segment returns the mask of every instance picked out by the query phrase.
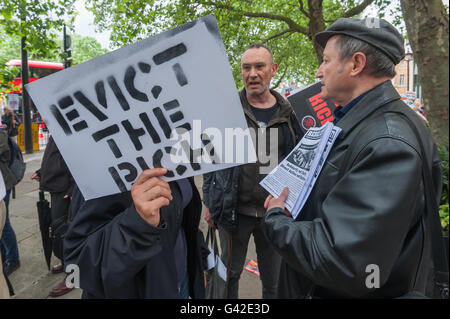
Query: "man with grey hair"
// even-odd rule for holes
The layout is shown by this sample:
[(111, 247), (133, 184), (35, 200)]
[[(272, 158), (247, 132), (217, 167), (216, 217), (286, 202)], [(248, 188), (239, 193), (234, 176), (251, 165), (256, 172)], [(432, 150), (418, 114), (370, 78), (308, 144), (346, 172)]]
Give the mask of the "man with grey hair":
[(245, 264), (248, 245), (252, 234), (254, 239), (260, 276), (262, 284), (262, 297), (267, 299), (276, 297), (279, 271), (281, 258), (271, 245), (263, 231), (264, 201), (268, 194), (258, 183), (278, 164), (280, 160), (287, 156), (302, 136), (302, 132), (290, 103), (274, 90), (270, 88), (271, 79), (275, 76), (278, 65), (274, 62), (271, 50), (263, 44), (254, 44), (247, 48), (241, 59), (241, 73), (245, 88), (239, 94), (246, 120), (251, 132), (255, 133), (252, 137), (258, 156), (257, 162), (234, 167), (204, 175), (203, 192), (203, 201), (205, 205), (205, 219), (210, 226), (218, 225), (222, 251), (222, 259), (229, 264), (227, 297), (231, 299), (238, 299), (239, 280)]
[(380, 19), (375, 27), (364, 20), (341, 18), (325, 31), (317, 34), (315, 38), (324, 49), (323, 60), (316, 75), (322, 82), (321, 97), (330, 99), (341, 106), (335, 110), (335, 124), (342, 129), (334, 145), (307, 201), (296, 220), (292, 219), (285, 210), (284, 202), (289, 192), (287, 187), (278, 199), (268, 195), (264, 206), (268, 211), (265, 218), (266, 230), (271, 241), (283, 257), (279, 286), (279, 297), (286, 298), (312, 297), (325, 298), (396, 298), (415, 291), (425, 294), (430, 260), (429, 238), (430, 232), (426, 218), (424, 180), (422, 176), (422, 166), (432, 177), (436, 203), (440, 200), (442, 177), (440, 158), (429, 132), (416, 115), (402, 102), (391, 81), (395, 73), (394, 68), (404, 57), (403, 37), (392, 25)]

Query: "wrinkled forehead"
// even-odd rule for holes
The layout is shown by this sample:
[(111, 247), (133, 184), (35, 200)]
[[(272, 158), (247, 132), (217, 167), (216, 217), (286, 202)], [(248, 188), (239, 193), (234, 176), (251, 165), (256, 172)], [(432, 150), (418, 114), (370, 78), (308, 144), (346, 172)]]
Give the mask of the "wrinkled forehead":
[(339, 49), (337, 45), (337, 42), (340, 37), (340, 35), (333, 35), (335, 36), (330, 37), (327, 42), (323, 52), (324, 57), (325, 56), (338, 56), (339, 52)]
[(263, 63), (271, 65), (273, 62), (271, 54), (265, 48), (261, 47), (259, 48), (253, 48), (246, 50), (242, 56), (241, 61), (241, 65), (248, 64), (252, 64)]

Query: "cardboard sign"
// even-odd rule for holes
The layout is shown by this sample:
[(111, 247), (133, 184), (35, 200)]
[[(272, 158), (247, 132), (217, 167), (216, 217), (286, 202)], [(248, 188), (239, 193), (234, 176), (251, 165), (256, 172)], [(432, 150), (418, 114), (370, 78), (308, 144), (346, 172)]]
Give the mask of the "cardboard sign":
[[(170, 181), (256, 161), (256, 155), (216, 21), (212, 14), (203, 18), (109, 53), (81, 64), (53, 74), (29, 84), (26, 88), (48, 127), (74, 178), (84, 197), (89, 199), (127, 191), (143, 169), (155, 167), (166, 167), (169, 171), (163, 179)], [(231, 143), (226, 137), (234, 132), (246, 141), (238, 145)], [(230, 156), (235, 150), (236, 156)]]
[(295, 90), (296, 91), (300, 89), (296, 86), (294, 85), (291, 85), (291, 86), (283, 88), (282, 87), (281, 95), (287, 97), (292, 94), (294, 94)]
[(320, 98), (321, 85), (318, 81), (317, 83), (307, 86), (296, 92), (288, 96), (288, 100), (293, 107), (300, 125), (305, 133), (310, 127), (319, 127), (328, 122), (332, 122), (334, 119), (333, 113), (337, 105), (330, 100), (324, 100)]
[(12, 94), (8, 94), (8, 102), (9, 100), (8, 108), (13, 111), (17, 111), (19, 108), (19, 94), (14, 94), (10, 93)]

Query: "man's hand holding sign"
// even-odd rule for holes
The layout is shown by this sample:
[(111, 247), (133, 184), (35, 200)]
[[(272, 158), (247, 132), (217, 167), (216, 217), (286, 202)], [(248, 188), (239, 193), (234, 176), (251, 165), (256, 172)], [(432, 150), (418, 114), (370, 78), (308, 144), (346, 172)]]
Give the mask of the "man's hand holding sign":
[(29, 84), (26, 88), (48, 127), (76, 182), (72, 203), (73, 217), (64, 242), (67, 265), (77, 265), (84, 298), (205, 298), (203, 270), (198, 227), (202, 210), (201, 198), (191, 176), (256, 161), (256, 155), (215, 18), (210, 15), (200, 19), (61, 71)]
[[(181, 179), (254, 161), (256, 156), (244, 116), (215, 18), (210, 15), (199, 20), (122, 48), (86, 62), (58, 72), (27, 85), (26, 88), (43, 117), (85, 199), (92, 199), (130, 190), (142, 171), (151, 168), (166, 167), (168, 172), (161, 179), (168, 181)], [(244, 141), (241, 150), (227, 142), (235, 137)], [(231, 138), (227, 138), (227, 130), (231, 130)], [(241, 154), (249, 154), (245, 159)]]
[(171, 192), (169, 184), (165, 181), (161, 180), (159, 177), (167, 173), (167, 169), (163, 168), (154, 168), (152, 169), (144, 170), (138, 178), (131, 188), (131, 193), (135, 207), (140, 216), (149, 224), (155, 227), (157, 227), (160, 221), (160, 208), (164, 206), (168, 206), (170, 202), (173, 198)]

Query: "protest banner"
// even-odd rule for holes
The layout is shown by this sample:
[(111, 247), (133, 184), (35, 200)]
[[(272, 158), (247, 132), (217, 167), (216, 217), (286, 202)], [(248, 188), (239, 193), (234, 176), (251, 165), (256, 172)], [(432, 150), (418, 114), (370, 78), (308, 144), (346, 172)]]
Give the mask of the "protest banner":
[(328, 122), (332, 122), (334, 119), (333, 113), (336, 107), (335, 103), (330, 100), (325, 100), (320, 97), (322, 83), (318, 82), (313, 84), (300, 89), (300, 90), (293, 93), (288, 96), (288, 100), (293, 107), (300, 125), (305, 133), (310, 127), (320, 127)]
[[(170, 171), (162, 178), (170, 181), (256, 161), (256, 154), (247, 126), (215, 17), (211, 14), (200, 19), (53, 74), (29, 84), (26, 88), (48, 127), (78, 186), (86, 200), (129, 190), (132, 184), (143, 170), (152, 167), (165, 167)], [(230, 133), (232, 141), (227, 141), (226, 130)], [(232, 142), (240, 137), (244, 142)]]
[(13, 111), (17, 111), (19, 108), (19, 94), (15, 94), (11, 93), (9, 94), (8, 95), (8, 105), (9, 109)]
[(282, 87), (281, 95), (285, 97), (289, 97), (288, 96), (295, 93), (295, 92), (300, 89), (295, 85), (291, 85), (291, 86), (283, 88)]

